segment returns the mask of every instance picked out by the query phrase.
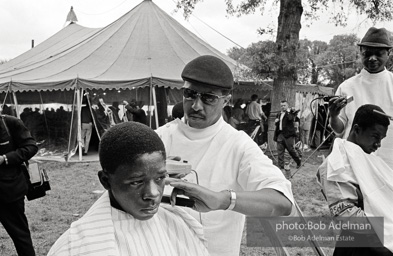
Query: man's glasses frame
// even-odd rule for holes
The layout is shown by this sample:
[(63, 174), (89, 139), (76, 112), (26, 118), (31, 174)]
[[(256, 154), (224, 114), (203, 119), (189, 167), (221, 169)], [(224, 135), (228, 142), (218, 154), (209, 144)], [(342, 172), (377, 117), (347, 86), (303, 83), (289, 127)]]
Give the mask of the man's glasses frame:
[(209, 105), (213, 105), (217, 103), (220, 98), (223, 98), (227, 96), (228, 95), (218, 95), (211, 93), (201, 93), (194, 90), (188, 88), (184, 88), (183, 91), (183, 95), (186, 100), (194, 100), (198, 97), (200, 98), (202, 102)]

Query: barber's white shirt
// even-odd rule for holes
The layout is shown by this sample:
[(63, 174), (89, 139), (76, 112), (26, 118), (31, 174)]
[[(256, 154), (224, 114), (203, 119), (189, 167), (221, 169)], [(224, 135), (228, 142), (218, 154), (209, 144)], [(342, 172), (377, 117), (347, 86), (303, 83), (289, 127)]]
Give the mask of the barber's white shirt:
[[(159, 128), (157, 132), (163, 141), (167, 152), (167, 156), (179, 156), (192, 165), (192, 169), (198, 172), (199, 184), (214, 191), (219, 191), (230, 189), (237, 191), (255, 191), (264, 188), (270, 188), (280, 191), (293, 203), (293, 197), (290, 183), (281, 172), (250, 138), (246, 133), (234, 129), (221, 118), (213, 125), (204, 129), (197, 129), (190, 127), (182, 121), (177, 119)], [(201, 214), (205, 236), (208, 242), (208, 250), (211, 255), (234, 256), (239, 256), (241, 240), (245, 221), (245, 215), (232, 211), (214, 211)], [(195, 176), (190, 174), (186, 178), (191, 182), (197, 183)], [(189, 209), (189, 213), (199, 220), (199, 213)]]
[[(380, 106), (388, 115), (393, 115), (393, 74), (385, 69), (384, 71), (374, 74), (362, 69), (359, 74), (343, 82), (338, 88), (335, 95), (340, 95), (353, 96), (354, 98), (353, 102), (349, 103), (340, 113), (339, 117), (345, 125), (345, 129), (343, 133), (338, 135), (345, 139), (348, 137), (356, 111), (361, 106), (365, 104), (372, 104)], [(391, 121), (386, 138), (382, 140), (382, 147), (375, 153), (379, 156), (393, 169), (393, 122)]]

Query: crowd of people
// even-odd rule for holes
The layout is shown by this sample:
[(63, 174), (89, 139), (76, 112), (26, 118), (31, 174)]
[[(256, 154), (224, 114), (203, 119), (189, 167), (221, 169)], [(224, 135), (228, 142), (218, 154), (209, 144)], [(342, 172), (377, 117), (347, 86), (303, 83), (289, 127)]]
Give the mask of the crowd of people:
[[(220, 58), (205, 55), (198, 57), (186, 64), (181, 75), (184, 81), (182, 111), (177, 106), (175, 113), (183, 119), (177, 118), (154, 131), (147, 126), (136, 122), (122, 122), (108, 127), (102, 137), (99, 148), (99, 159), (102, 169), (98, 174), (98, 179), (106, 191), (93, 205), (83, 217), (73, 223), (55, 243), (49, 251), (49, 256), (84, 255), (195, 255), (239, 256), (246, 216), (265, 217), (296, 216), (297, 212), (290, 182), (279, 169), (283, 163), (282, 154), (286, 149), (297, 164), (301, 166), (301, 158), (293, 146), (300, 130), (309, 131), (309, 126), (301, 123), (302, 118), (306, 122), (308, 114), (300, 115), (284, 100), (280, 102), (281, 110), (275, 118), (275, 138), (280, 156), (278, 168), (263, 152), (258, 144), (265, 141), (254, 140), (239, 128), (249, 131), (258, 126), (263, 133), (269, 114), (268, 107), (257, 102), (258, 96), (253, 94), (247, 107), (242, 108), (243, 101), (237, 100), (233, 109), (227, 107), (231, 101), (231, 92), (234, 82), (232, 71)], [(360, 74), (346, 81), (338, 88), (337, 97), (330, 99), (329, 110), (330, 123), (334, 132), (342, 137), (335, 140), (331, 153), (320, 167), (317, 175), (332, 216), (351, 217), (361, 217), (377, 231), (380, 223), (369, 221), (369, 217), (384, 217), (383, 234), (344, 230), (340, 236), (353, 236), (358, 246), (363, 245), (367, 248), (357, 248), (355, 244), (337, 241), (334, 255), (393, 255), (393, 217), (392, 143), (393, 135), (390, 121), (393, 110), (393, 75), (384, 68), (391, 46), (386, 29), (370, 28), (359, 45), (364, 68)], [(7, 207), (0, 207), (0, 220), (13, 240), (19, 255), (35, 255), (24, 213), (23, 197), (25, 190), (8, 190), (5, 181), (19, 182), (19, 165), (33, 156), (37, 150), (34, 140), (22, 122), (15, 118), (11, 118), (1, 126), (2, 144), (9, 146), (0, 149), (0, 202)], [(180, 160), (190, 165), (198, 176), (179, 173), (169, 177), (165, 162), (167, 158)], [(171, 206), (161, 203), (165, 185), (172, 187), (170, 198)], [(186, 208), (177, 206), (181, 196), (191, 201), (193, 206)], [(107, 113), (116, 113), (116, 106), (108, 107), (100, 100), (102, 110)], [(15, 225), (9, 225), (13, 210), (20, 216), (13, 220)], [(15, 193), (19, 196), (4, 197), (3, 193)], [(355, 96), (352, 103), (347, 102), (347, 96)], [(11, 134), (7, 135), (7, 126), (14, 128)], [(17, 225), (24, 229), (13, 228)]]

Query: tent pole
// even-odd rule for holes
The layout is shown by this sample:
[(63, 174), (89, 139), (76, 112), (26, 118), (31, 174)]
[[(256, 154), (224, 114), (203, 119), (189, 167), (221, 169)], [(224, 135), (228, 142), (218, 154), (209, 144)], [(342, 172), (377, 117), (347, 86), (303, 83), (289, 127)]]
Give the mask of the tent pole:
[(152, 127), (151, 123), (152, 119), (151, 111), (152, 95), (152, 77), (150, 77), (150, 85), (149, 100), (148, 110), (149, 114), (149, 125), (150, 129)]
[(18, 110), (18, 103), (16, 95), (16, 93), (12, 91), (13, 98), (15, 107), (16, 115), (19, 120), (20, 118), (20, 114)]
[(159, 127), (158, 118), (157, 101), (156, 98), (156, 94), (155, 87), (152, 87), (153, 102), (154, 104), (155, 119), (156, 125), (156, 130)]
[(82, 143), (81, 128), (81, 93), (83, 93), (83, 89), (77, 89), (77, 137), (78, 145), (79, 161), (82, 161), (82, 148), (81, 141)]

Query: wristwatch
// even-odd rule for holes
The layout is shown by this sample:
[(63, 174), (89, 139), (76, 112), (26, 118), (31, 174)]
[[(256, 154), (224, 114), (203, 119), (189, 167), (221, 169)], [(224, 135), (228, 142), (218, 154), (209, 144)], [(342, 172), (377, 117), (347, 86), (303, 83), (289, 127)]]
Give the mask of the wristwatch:
[(231, 189), (226, 190), (230, 192), (230, 204), (226, 210), (230, 210), (234, 209), (234, 208), (236, 204), (236, 193)]

